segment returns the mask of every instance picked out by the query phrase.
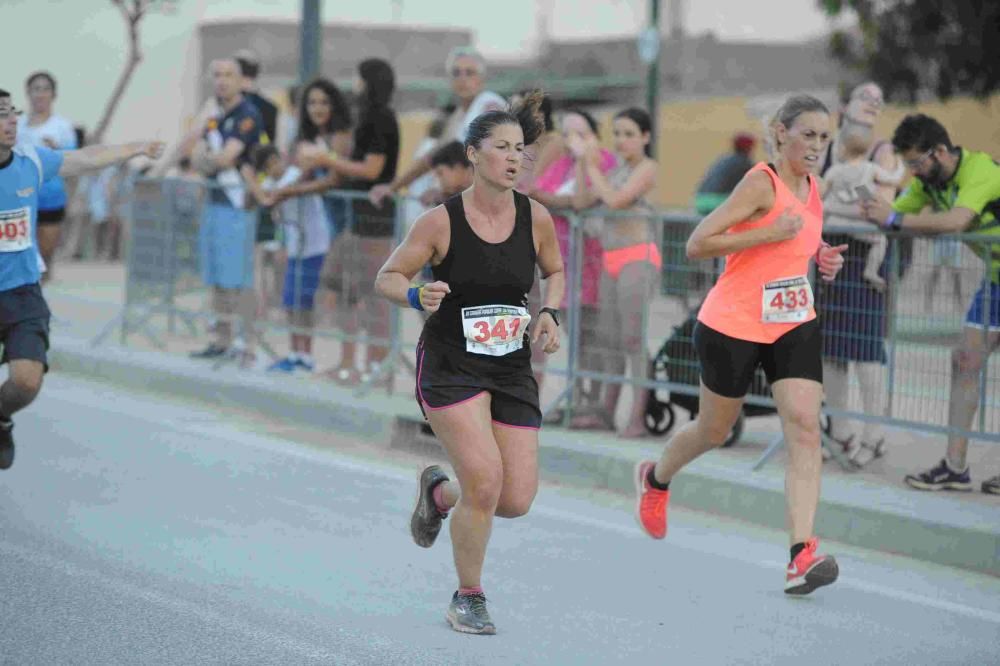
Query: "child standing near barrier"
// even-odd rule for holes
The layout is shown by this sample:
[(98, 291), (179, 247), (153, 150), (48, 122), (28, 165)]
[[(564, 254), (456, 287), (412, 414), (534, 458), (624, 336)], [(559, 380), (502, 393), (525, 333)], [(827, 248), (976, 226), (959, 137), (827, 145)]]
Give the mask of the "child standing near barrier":
[(297, 369), (312, 372), (315, 366), (312, 351), (312, 330), (314, 326), (314, 303), (323, 261), (330, 245), (329, 225), (321, 197), (316, 194), (288, 198), (275, 205), (273, 192), (296, 182), (303, 176), (299, 168), (285, 164), (274, 145), (258, 146), (253, 155), (254, 168), (265, 177), (259, 182), (249, 165), (244, 167), (243, 174), (256, 201), (263, 205), (274, 205), (275, 220), (281, 224), (281, 232), (288, 258), (283, 287), (283, 302), (291, 330), (289, 355), (271, 365), (268, 370), (290, 373)]

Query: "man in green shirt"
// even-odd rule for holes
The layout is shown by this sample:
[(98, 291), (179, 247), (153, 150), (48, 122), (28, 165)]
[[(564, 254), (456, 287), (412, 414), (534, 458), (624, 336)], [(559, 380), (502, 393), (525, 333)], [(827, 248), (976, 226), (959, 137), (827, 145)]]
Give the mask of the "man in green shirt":
[[(922, 114), (908, 115), (895, 130), (892, 143), (907, 167), (916, 177), (892, 204), (876, 198), (863, 204), (863, 214), (871, 221), (890, 229), (905, 229), (927, 234), (963, 232), (994, 236), (996, 242), (972, 242), (968, 246), (987, 263), (988, 276), (974, 298), (967, 314), (961, 340), (952, 355), (952, 373), (948, 423), (953, 428), (970, 429), (979, 403), (979, 384), (982, 371), (990, 356), (1000, 345), (1000, 166), (987, 154), (953, 146), (945, 128), (933, 118)], [(940, 464), (925, 472), (906, 476), (905, 483), (917, 489), (971, 491), (972, 487), (966, 458), (968, 438), (951, 433), (948, 438), (947, 454)], [(984, 493), (1000, 494), (1000, 474), (982, 483)]]

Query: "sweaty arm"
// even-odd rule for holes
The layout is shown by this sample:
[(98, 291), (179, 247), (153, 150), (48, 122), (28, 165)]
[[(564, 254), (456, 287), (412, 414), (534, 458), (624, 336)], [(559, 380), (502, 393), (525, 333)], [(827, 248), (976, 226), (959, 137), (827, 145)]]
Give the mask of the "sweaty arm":
[(559, 248), (551, 215), (545, 207), (536, 201), (531, 201), (533, 234), (537, 242), (536, 253), (536, 260), (546, 284), (545, 295), (543, 301), (543, 307), (559, 308), (564, 297), (566, 282), (563, 261)]
[(429, 262), (437, 258), (443, 258), (450, 240), (450, 226), (447, 212), (443, 206), (438, 206), (418, 217), (404, 240), (393, 252), (379, 271), (375, 284), (376, 291), (385, 298), (399, 305), (409, 306), (408, 291), (415, 275)]
[(687, 257), (691, 259), (704, 259), (722, 256), (751, 247), (780, 240), (775, 234), (774, 224), (736, 233), (726, 233), (731, 227), (750, 218), (756, 213), (769, 211), (774, 203), (774, 189), (770, 177), (762, 171), (755, 171), (744, 176), (729, 197), (711, 213), (701, 220), (692, 232), (686, 244)]
[(90, 171), (102, 169), (140, 155), (145, 155), (153, 159), (159, 158), (163, 150), (163, 143), (155, 142), (136, 142), (112, 146), (98, 145), (86, 147), (78, 150), (68, 151), (64, 153), (62, 165), (59, 171), (60, 176), (75, 176)]

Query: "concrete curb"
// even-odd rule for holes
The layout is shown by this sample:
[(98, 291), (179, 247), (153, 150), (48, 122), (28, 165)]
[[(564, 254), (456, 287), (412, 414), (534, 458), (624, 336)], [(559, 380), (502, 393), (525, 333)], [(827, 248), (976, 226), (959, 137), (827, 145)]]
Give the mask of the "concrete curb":
[[(410, 396), (373, 393), (361, 398), (340, 387), (284, 377), (242, 372), (227, 366), (214, 371), (209, 365), (173, 355), (111, 346), (95, 349), (80, 340), (56, 337), (49, 359), (54, 370), (110, 382), (126, 388), (165, 393), (222, 407), (248, 409), (266, 416), (334, 430), (373, 444), (437, 457), (444, 455), (435, 438), (420, 433), (420, 411)], [(1000, 576), (1000, 515), (994, 507), (963, 502), (939, 495), (913, 492), (856, 478), (826, 477), (817, 525), (820, 536), (850, 544)], [(672, 487), (672, 503), (778, 529), (784, 529), (784, 470), (776, 464), (752, 473), (746, 462), (718, 456), (706, 456), (689, 466)], [(633, 493), (632, 473), (635, 461), (658, 456), (662, 440), (649, 444), (608, 440), (597, 435), (550, 429), (543, 434), (539, 465), (544, 478), (568, 485)]]

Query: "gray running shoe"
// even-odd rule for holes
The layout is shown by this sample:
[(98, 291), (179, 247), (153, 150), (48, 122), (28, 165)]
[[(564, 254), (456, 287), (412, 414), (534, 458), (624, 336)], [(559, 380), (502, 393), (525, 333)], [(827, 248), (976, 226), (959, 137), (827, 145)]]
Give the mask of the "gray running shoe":
[(492, 621), (486, 608), (486, 599), (484, 594), (478, 593), (459, 595), (456, 590), (447, 612), (447, 620), (453, 629), (459, 632), (474, 634), (486, 634), (491, 635), (496, 634), (496, 628)]
[(418, 546), (428, 548), (433, 545), (440, 531), (443, 519), (447, 516), (438, 510), (433, 497), (433, 490), (439, 484), (450, 479), (438, 465), (431, 465), (422, 470), (418, 478), (418, 492), (410, 526), (413, 539)]

